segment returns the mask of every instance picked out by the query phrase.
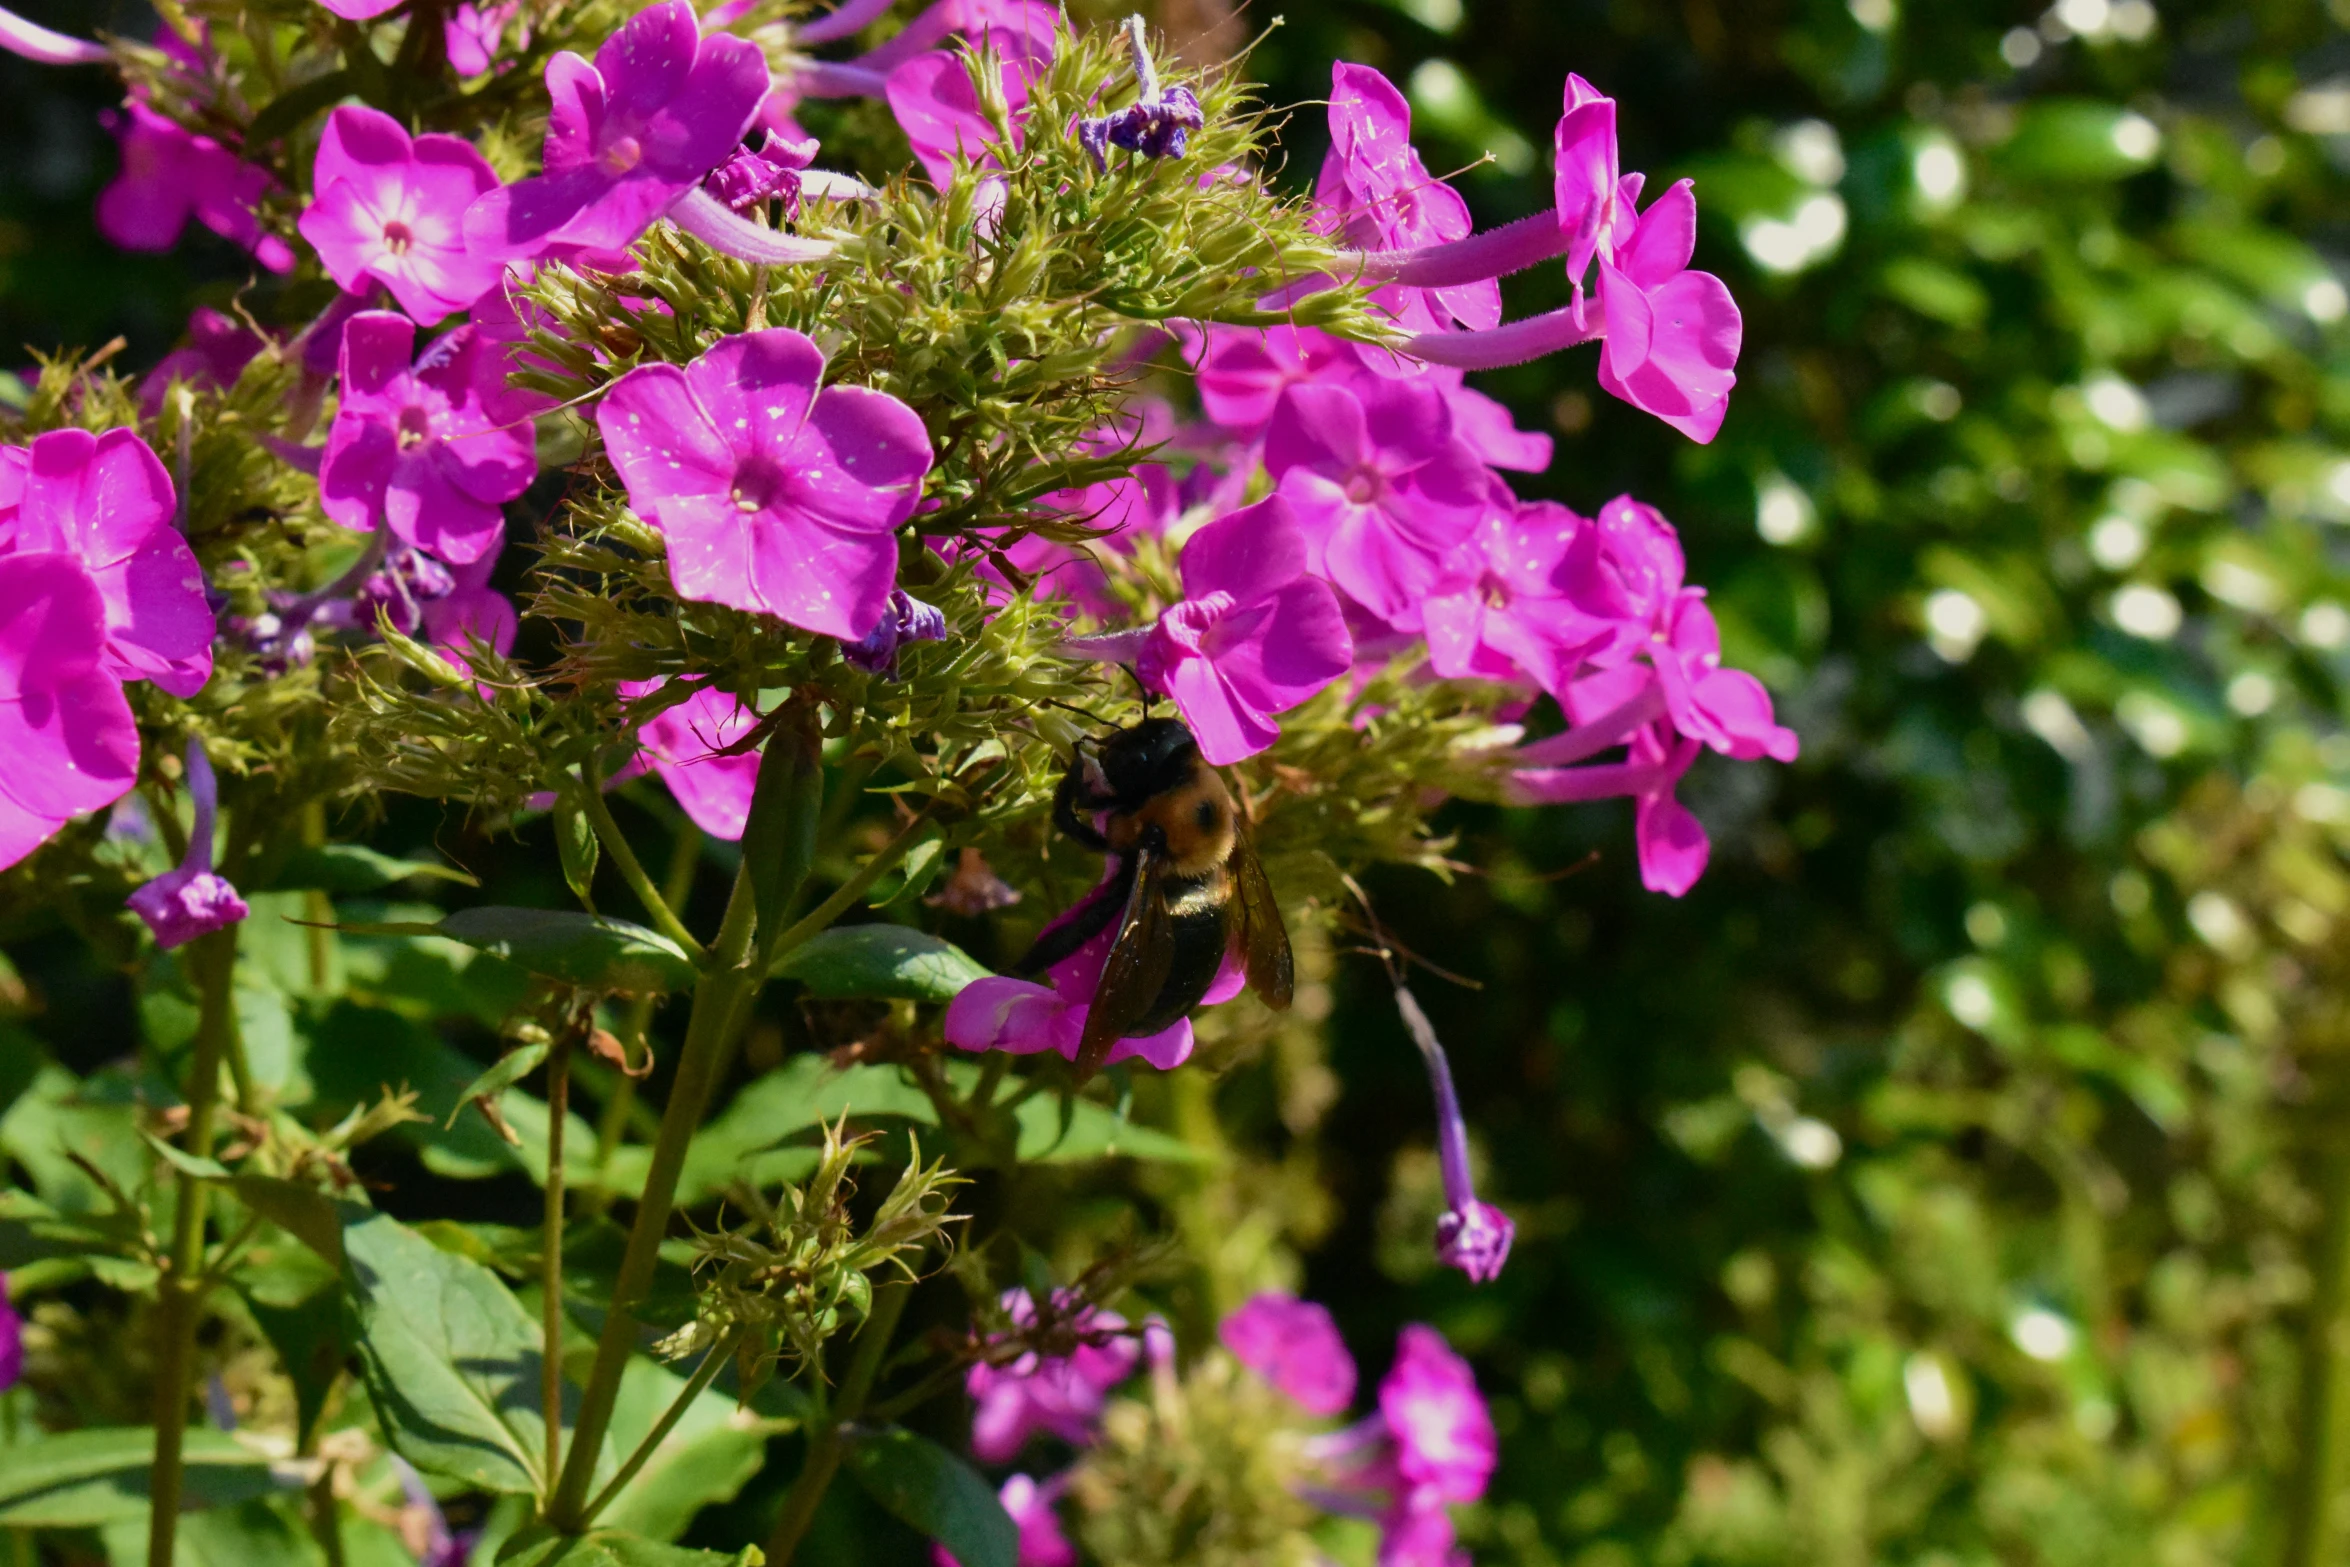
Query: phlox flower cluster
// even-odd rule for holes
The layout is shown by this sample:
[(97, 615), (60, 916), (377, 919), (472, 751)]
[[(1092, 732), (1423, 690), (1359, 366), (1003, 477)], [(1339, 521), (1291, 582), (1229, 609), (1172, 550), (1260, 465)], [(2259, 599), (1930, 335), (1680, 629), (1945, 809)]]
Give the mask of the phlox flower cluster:
[[(1411, 1324), (1399, 1336), (1395, 1359), (1376, 1389), (1376, 1410), (1357, 1421), (1304, 1436), (1304, 1466), (1293, 1482), (1299, 1498), (1330, 1514), (1369, 1520), (1380, 1529), (1379, 1567), (1461, 1567), (1468, 1559), (1456, 1545), (1450, 1509), (1481, 1498), (1498, 1459), (1496, 1433), (1471, 1369), (1434, 1328)], [(1009, 1463), (1039, 1436), (1083, 1452), (1095, 1442), (1110, 1399), (1144, 1359), (1130, 1333), (1115, 1315), (1085, 1307), (1070, 1317), (1075, 1350), (1057, 1357), (1028, 1350), (1001, 1367), (984, 1362), (970, 1372), (973, 1454), (986, 1463)], [(1359, 1370), (1329, 1311), (1317, 1303), (1267, 1291), (1224, 1317), (1218, 1332), (1225, 1352), (1283, 1396), (1303, 1428), (1344, 1415), (1356, 1398)], [(998, 1494), (1019, 1530), (1020, 1567), (1073, 1567), (1079, 1558), (1059, 1511), (1071, 1477), (1067, 1471), (1042, 1478), (1015, 1472)], [(1175, 1375), (1173, 1336), (1154, 1319), (1140, 1333), (1156, 1377)], [(1023, 1290), (1004, 1298), (1021, 1330), (1035, 1322), (1035, 1304)], [(941, 1548), (934, 1553), (941, 1567), (954, 1567), (955, 1559)]]

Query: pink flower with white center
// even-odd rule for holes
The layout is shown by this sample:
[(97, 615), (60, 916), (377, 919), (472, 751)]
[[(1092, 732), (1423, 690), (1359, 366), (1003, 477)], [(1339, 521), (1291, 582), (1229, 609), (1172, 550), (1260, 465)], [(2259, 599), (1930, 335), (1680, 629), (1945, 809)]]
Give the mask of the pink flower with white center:
[(246, 919), (250, 909), (233, 886), (213, 869), (218, 784), (201, 741), (191, 737), (186, 751), (186, 779), (194, 809), (187, 850), (180, 865), (138, 887), (125, 901), (149, 928), (159, 948), (168, 950)]
[(692, 7), (679, 0), (638, 11), (598, 49), (594, 63), (566, 50), (549, 61), (544, 78), (552, 101), (541, 175), (488, 191), (465, 217), (465, 232), (481, 253), (504, 258), (536, 257), (554, 244), (623, 250), (732, 154), (755, 118), (769, 87), (770, 74), (760, 48), (745, 39), (724, 35), (703, 37)]
[(1379, 1388), (1380, 1417), (1394, 1443), (1389, 1461), (1399, 1484), (1391, 1517), (1415, 1534), (1424, 1528), (1430, 1502), (1458, 1505), (1481, 1498), (1497, 1461), (1497, 1441), (1491, 1419), (1470, 1367), (1433, 1328), (1413, 1323), (1401, 1331), (1397, 1359)]
[(476, 198), (498, 183), (488, 163), (471, 144), (456, 136), (436, 133), (413, 137), (387, 113), (347, 104), (330, 114), (315, 161), (314, 197), (297, 224), (335, 280), (347, 291), (360, 292), (370, 280), (381, 283), (415, 321), (429, 326), (470, 305), (494, 285), (502, 268), (498, 259), (469, 250), (463, 230), (464, 213)]
[(364, 312), (352, 317), (343, 332), (341, 398), (319, 469), (322, 504), (331, 520), (354, 531), (371, 532), (387, 524), (398, 539), (452, 564), (465, 564), (495, 551), (503, 536), (502, 505), (526, 491), (537, 470), (531, 425), (499, 423), (484, 404), (503, 374), (503, 357), (485, 346), (471, 327), (461, 327), (435, 340), (411, 365), (416, 324), (392, 312)]
[(136, 781), (139, 747), (136, 725), (118, 679), (107, 671), (106, 605), (98, 586), (76, 555), (44, 550), (0, 555), (0, 870), (17, 863), (75, 816), (102, 809), (127, 793)]
[(100, 233), (117, 246), (131, 251), (162, 252), (173, 248), (190, 218), (252, 253), (265, 268), (282, 273), (290, 270), (295, 257), (283, 240), (262, 231), (256, 208), (275, 183), (263, 169), (244, 162), (213, 138), (187, 130), (134, 98), (111, 121), (123, 158), (120, 172), (98, 197), (96, 219)]
[(1221, 1320), (1219, 1335), (1226, 1348), (1247, 1368), (1259, 1374), (1312, 1416), (1332, 1416), (1344, 1412), (1354, 1397), (1358, 1371), (1327, 1307), (1276, 1291), (1261, 1292)]
[[(1079, 1555), (1061, 1528), (1056, 1507), (1067, 1485), (1067, 1475), (1055, 1476), (1041, 1483), (1023, 1473), (1009, 1476), (999, 1491), (999, 1501), (1019, 1531), (1016, 1567), (1079, 1567)], [(934, 1543), (931, 1556), (936, 1567), (960, 1567), (959, 1560), (943, 1547)]]
[(1439, 577), (1444, 560), (1490, 509), (1487, 471), (1454, 436), (1441, 390), (1424, 382), (1361, 377), (1353, 385), (1301, 384), (1284, 391), (1265, 440), (1265, 460), (1309, 540), (1316, 569), (1373, 616), (1405, 629), (1417, 629), (1422, 603)]
[(1640, 215), (1626, 243), (1600, 247), (1597, 294), (1606, 329), (1599, 374), (1601, 388), (1661, 419), (1700, 443), (1711, 442), (1723, 421), (1742, 339), (1742, 318), (1726, 285), (1715, 275), (1688, 269), (1694, 250), (1696, 220), (1691, 181), (1679, 181)]
[[(963, 1050), (1033, 1054), (1053, 1050), (1074, 1063), (1079, 1053), (1090, 1006), (1116, 935), (1117, 921), (1110, 921), (1101, 932), (1047, 972), (1048, 985), (1000, 975), (971, 981), (949, 1005), (943, 1027), (945, 1040)], [(1108, 1064), (1138, 1058), (1160, 1071), (1173, 1070), (1188, 1060), (1195, 1044), (1191, 1022), (1185, 1017), (1155, 1035), (1119, 1039), (1107, 1057)], [(1246, 983), (1242, 967), (1228, 955), (1201, 1004), (1219, 1004), (1237, 996)], [(1111, 895), (1115, 887), (1114, 865), (1091, 895), (1047, 924), (1047, 933), (1077, 917), (1094, 898)]]
[(1517, 502), (1502, 492), (1509, 509), (1495, 511), (1450, 555), (1425, 604), (1423, 620), (1432, 668), (1443, 677), (1529, 682), (1551, 691), (1562, 690), (1595, 647), (1604, 645), (1614, 626), (1586, 615), (1566, 592), (1566, 565), (1579, 536), (1592, 525), (1556, 502)]
[(1354, 650), (1337, 597), (1327, 583), (1308, 574), (1309, 547), (1286, 502), (1278, 495), (1199, 528), (1185, 544), (1180, 559), (1185, 598), (1166, 609), (1143, 643), (1137, 672), (1144, 685), (1172, 697), (1210, 765), (1229, 765), (1265, 750), (1280, 736), (1275, 716), (1317, 695), (1352, 666)]
[(939, 49), (909, 59), (889, 73), (886, 99), (931, 182), (943, 190), (953, 182), (956, 157), (987, 167), (997, 166), (991, 149), (1003, 134), (983, 110), (975, 72), (993, 72), (1015, 146), (1019, 144), (1032, 82), (1049, 68), (1057, 44), (1054, 30), (985, 28), (970, 35), (971, 56)]
[(123, 428), (97, 434), (70, 428), (38, 435), (29, 448), (0, 448), (0, 549), (15, 553), (58, 552), (78, 561), (101, 596), (102, 671), (119, 681), (146, 679), (175, 696), (192, 697), (210, 677), (216, 621), (200, 566), (176, 526), (177, 496), (162, 463), (136, 434)]
[(921, 418), (896, 398), (864, 387), (818, 387), (826, 361), (817, 346), (801, 333), (779, 328), (722, 339), (689, 366), (641, 365), (612, 384), (598, 410), (598, 425), (635, 508), (667, 538), (671, 580), (682, 597), (769, 615), (813, 632), (855, 642), (871, 631), (887, 608), (897, 563), (896, 529), (912, 515), (933, 455)]
[[(1335, 212), (1349, 241), (1370, 250), (1412, 249), (1464, 239), (1474, 228), (1464, 199), (1432, 175), (1410, 143), (1410, 105), (1386, 77), (1370, 67), (1341, 62), (1335, 65), (1328, 114), (1332, 145), (1318, 180), (1316, 198)], [(1499, 284), (1489, 279), (1446, 288), (1393, 290), (1398, 319), (1415, 331), (1431, 330), (1452, 322), (1469, 329), (1494, 327), (1502, 319)]]
[[(1055, 1294), (1055, 1312), (1066, 1316), (1071, 1352), (1049, 1356), (1032, 1349), (999, 1366), (983, 1360), (968, 1371), (965, 1388), (974, 1401), (972, 1452), (984, 1462), (1008, 1462), (1037, 1433), (1049, 1434), (1079, 1446), (1091, 1440), (1110, 1391), (1133, 1372), (1141, 1354), (1122, 1317), (1096, 1307), (1078, 1305), (1075, 1297), (1064, 1291)], [(1015, 1323), (1025, 1329), (1038, 1321), (1037, 1303), (1024, 1288), (1007, 1291), (1000, 1302)]]
[[(760, 715), (730, 693), (701, 681), (690, 696), (642, 723), (638, 731), (642, 759), (662, 781), (691, 820), (707, 834), (730, 841), (740, 840), (745, 829), (761, 758), (758, 752), (718, 754), (756, 727)], [(662, 687), (665, 679), (620, 683), (619, 695), (632, 701)]]

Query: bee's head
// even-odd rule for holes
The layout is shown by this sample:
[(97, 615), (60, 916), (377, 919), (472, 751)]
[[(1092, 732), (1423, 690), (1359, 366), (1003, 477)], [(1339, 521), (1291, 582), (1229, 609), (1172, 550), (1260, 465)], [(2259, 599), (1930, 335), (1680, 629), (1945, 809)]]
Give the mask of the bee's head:
[(1180, 721), (1169, 718), (1146, 718), (1134, 727), (1118, 731), (1097, 743), (1098, 767), (1111, 795), (1122, 800), (1139, 801), (1182, 783), (1198, 760), (1198, 746), (1191, 732)]

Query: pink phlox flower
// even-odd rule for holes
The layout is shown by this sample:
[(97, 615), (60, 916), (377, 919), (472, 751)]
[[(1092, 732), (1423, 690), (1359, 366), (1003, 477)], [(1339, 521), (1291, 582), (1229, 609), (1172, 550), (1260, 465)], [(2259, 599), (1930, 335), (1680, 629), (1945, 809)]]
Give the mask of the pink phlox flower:
[(945, 41), (959, 34), (967, 38), (988, 31), (1039, 38), (1055, 36), (1062, 22), (1059, 7), (1048, 0), (936, 0), (889, 40), (852, 63), (861, 69), (887, 74), (918, 54), (938, 49)]
[[(967, 1373), (966, 1390), (976, 1403), (972, 1427), (972, 1451), (982, 1462), (1008, 1462), (1035, 1434), (1050, 1434), (1074, 1445), (1084, 1445), (1094, 1434), (1109, 1392), (1133, 1373), (1141, 1353), (1122, 1316), (1096, 1307), (1078, 1305), (1074, 1296), (1064, 1291), (1055, 1293), (1055, 1310), (1068, 1316), (1068, 1330), (1077, 1343), (1068, 1355), (1045, 1355), (1031, 1349), (1002, 1365), (979, 1361)], [(1001, 1303), (1016, 1325), (1025, 1329), (1038, 1321), (1037, 1305), (1025, 1288), (1006, 1291)]]
[[(21, 1377), (24, 1363), (21, 1316), (11, 1303), (6, 1273), (0, 1270), (0, 1393), (13, 1387)], [(1070, 1567), (1074, 1567), (1074, 1556), (1070, 1560)], [(1040, 1562), (1036, 1567), (1046, 1567)]]
[(1567, 275), (1579, 292), (1595, 256), (1612, 248), (1633, 226), (1634, 220), (1619, 164), (1616, 103), (1570, 72), (1564, 85), (1564, 112), (1554, 131), (1554, 198), (1560, 229), (1568, 240)]
[(1493, 468), (1540, 474), (1550, 467), (1555, 446), (1551, 437), (1545, 434), (1518, 430), (1510, 411), (1500, 402), (1464, 385), (1449, 385), (1445, 393), (1456, 435), (1478, 458)]
[[(1078, 543), (1064, 543), (1030, 532), (1002, 549), (1003, 556), (1013, 567), (1037, 579), (1040, 590), (1065, 596), (1081, 611), (1103, 621), (1124, 615), (1127, 607), (1110, 591), (1102, 556), (1131, 554), (1140, 535), (1164, 533), (1184, 508), (1173, 472), (1164, 463), (1140, 461), (1125, 474), (1081, 487), (1053, 492), (1039, 499), (1037, 507), (1087, 524), (1096, 534)], [(1173, 412), (1158, 399), (1143, 398), (1128, 406), (1111, 426), (1087, 436), (1078, 445), (1088, 455), (1116, 456), (1158, 447), (1178, 435)]]
[(1688, 269), (1695, 243), (1695, 204), (1690, 180), (1677, 183), (1640, 215), (1627, 242), (1599, 252), (1598, 299), (1606, 330), (1598, 378), (1603, 389), (1661, 419), (1700, 443), (1712, 441), (1724, 417), (1742, 339), (1742, 318), (1726, 284), (1712, 274)]
[(518, 615), (511, 598), (489, 586), (499, 555), (494, 549), (473, 561), (447, 570), (449, 588), (445, 593), (422, 604), (422, 629), (434, 645), (463, 662), (470, 646), (477, 642), (502, 655), (510, 653), (519, 626)]
[(411, 364), (416, 324), (388, 311), (354, 315), (343, 332), (341, 401), (330, 430), (320, 471), (321, 502), (331, 521), (365, 533), (387, 524), (400, 541), (457, 565), (493, 552), (503, 536), (502, 504), (523, 494), (536, 474), (535, 435), (528, 423), (502, 424), (484, 402), (503, 386), (503, 359), (468, 326), (441, 335)]
[(1378, 1388), (1380, 1418), (1394, 1446), (1387, 1461), (1404, 1486), (1429, 1488), (1446, 1503), (1461, 1505), (1481, 1498), (1497, 1461), (1497, 1439), (1491, 1419), (1470, 1367), (1433, 1327), (1410, 1323), (1399, 1334), (1397, 1357)]
[(931, 182), (943, 191), (953, 183), (956, 159), (989, 168), (1001, 166), (992, 149), (1002, 133), (982, 108), (978, 73), (992, 73), (1004, 107), (1014, 149), (1020, 145), (1031, 86), (1050, 66), (1058, 42), (1053, 31), (985, 27), (970, 34), (968, 53), (936, 50), (913, 57), (890, 72), (886, 87), (887, 102)]
[(1179, 324), (1176, 331), (1197, 369), (1196, 385), (1203, 411), (1208, 419), (1244, 442), (1256, 442), (1270, 424), (1283, 393), (1291, 386), (1313, 382), (1352, 359), (1348, 345), (1316, 329), (1286, 326), (1267, 328)]
[(1314, 568), (1374, 616), (1404, 629), (1416, 629), (1423, 603), (1450, 552), (1466, 538), (1490, 507), (1487, 470), (1454, 435), (1442, 391), (1423, 381), (1393, 381), (1364, 375), (1349, 385), (1319, 383), (1291, 385), (1283, 394), (1265, 438), (1265, 462), (1309, 539)]
[(1674, 796), (1679, 783), (1701, 748), (1695, 739), (1675, 739), (1662, 724), (1645, 728), (1636, 735), (1628, 751), (1631, 765), (1653, 768), (1655, 776), (1637, 794), (1635, 838), (1643, 882), (1646, 889), (1676, 897), (1684, 895), (1704, 873), (1710, 856), (1710, 841), (1701, 823)]
[(1260, 1375), (1311, 1415), (1327, 1417), (1344, 1412), (1354, 1397), (1358, 1371), (1327, 1307), (1280, 1292), (1268, 1291), (1257, 1294), (1222, 1320), (1218, 1332), (1225, 1347), (1245, 1366)]
[(682, 597), (770, 615), (810, 631), (852, 642), (872, 630), (887, 607), (898, 561), (895, 531), (913, 512), (933, 456), (923, 422), (908, 406), (883, 392), (852, 386), (819, 387), (825, 358), (810, 338), (785, 328), (723, 338), (689, 366), (641, 365), (612, 384), (598, 410), (598, 425), (635, 508), (667, 536), (671, 580)]
[[(1405, 98), (1383, 74), (1369, 67), (1342, 62), (1335, 64), (1328, 114), (1332, 145), (1317, 182), (1317, 199), (1332, 212), (1350, 243), (1369, 250), (1413, 249), (1468, 237), (1474, 226), (1464, 199), (1429, 171), (1410, 141), (1411, 111)], [(1447, 288), (1382, 290), (1381, 297), (1392, 301), (1399, 321), (1414, 331), (1435, 330), (1450, 322), (1469, 329), (1491, 328), (1502, 320), (1499, 283), (1485, 280)]]
[(1553, 740), (1521, 748), (1520, 756), (1530, 763), (1552, 759), (1563, 745), (1580, 758), (1616, 742), (1627, 745), (1625, 761), (1590, 765), (1522, 766), (1505, 783), (1504, 798), (1518, 804), (1555, 804), (1631, 795), (1636, 801), (1635, 838), (1643, 883), (1647, 889), (1679, 898), (1700, 879), (1710, 856), (1710, 842), (1700, 822), (1674, 798), (1678, 784), (1703, 747), (1699, 739), (1678, 734), (1664, 711), (1659, 678), (1652, 667), (1632, 665), (1580, 679), (1565, 692), (1561, 702), (1575, 728)]
[[(944, 1022), (944, 1037), (957, 1048), (973, 1051), (1002, 1050), (1016, 1055), (1054, 1051), (1073, 1062), (1077, 1058), (1091, 1002), (1116, 934), (1116, 920), (1047, 973), (1049, 985), (1000, 975), (971, 981), (950, 1003)], [(1173, 1070), (1188, 1060), (1195, 1043), (1191, 1023), (1187, 1017), (1148, 1037), (1120, 1039), (1109, 1052), (1108, 1063), (1138, 1058), (1160, 1071)], [(1212, 1005), (1233, 999), (1245, 985), (1244, 969), (1229, 954), (1201, 1004)], [(1047, 932), (1072, 919), (1095, 898), (1106, 896), (1114, 884), (1114, 868), (1089, 896), (1045, 926)]]
[[(537, 353), (530, 344), (533, 328), (552, 328), (554, 322), (539, 306), (510, 287), (499, 287), (484, 295), (472, 308), (468, 317), (486, 361), (477, 387), (484, 411), (497, 424), (519, 424), (553, 408), (558, 400), (550, 394), (516, 385), (513, 378), (523, 370), (562, 375), (559, 365)], [(518, 269), (508, 273), (508, 283), (515, 281)]]
[(1577, 532), (1563, 579), (1567, 596), (1583, 614), (1610, 627), (1606, 641), (1590, 650), (1589, 659), (1596, 667), (1612, 667), (1642, 652), (1663, 632), (1686, 579), (1685, 560), (1674, 527), (1657, 509), (1626, 495), (1607, 502), (1590, 526)]
[[(521, 9), (520, 0), (504, 0), (498, 4), (485, 5), (463, 0), (444, 21), (445, 48), (449, 64), (459, 77), (468, 79), (482, 76), (499, 66), (506, 28)], [(525, 17), (522, 42), (528, 41), (529, 25)]]
[[(693, 694), (642, 723), (637, 734), (645, 759), (695, 825), (714, 837), (736, 842), (744, 833), (761, 758), (757, 752), (718, 754), (755, 728), (760, 715), (732, 694), (706, 682), (697, 682)], [(619, 695), (632, 701), (662, 687), (664, 679), (620, 683)]]
[(1137, 668), (1142, 683), (1171, 697), (1211, 765), (1229, 765), (1265, 750), (1280, 736), (1275, 717), (1316, 695), (1350, 669), (1354, 651), (1336, 594), (1326, 582), (1308, 574), (1309, 545), (1284, 499), (1279, 495), (1200, 527), (1184, 544), (1180, 566), (1185, 596), (1163, 612), (1143, 646)]
[(179, 866), (141, 885), (125, 901), (148, 927), (160, 948), (168, 950), (246, 919), (250, 910), (232, 884), (214, 870), (217, 782), (201, 740), (191, 737), (186, 748), (186, 780), (194, 809), (187, 850)]
[(820, 145), (814, 138), (793, 141), (769, 131), (758, 151), (739, 146), (705, 181), (707, 188), (731, 210), (739, 213), (763, 206), (770, 200), (781, 200), (787, 217), (795, 219), (800, 215), (800, 172), (811, 166)]
[(332, 276), (347, 290), (357, 291), (370, 280), (382, 283), (415, 321), (428, 326), (470, 305), (495, 285), (501, 262), (468, 248), (463, 215), (478, 196), (498, 185), (496, 176), (478, 150), (458, 136), (436, 133), (413, 137), (392, 117), (374, 109), (344, 104), (329, 116), (315, 162), (313, 199), (297, 224)]
[(1758, 679), (1746, 672), (1722, 667), (1718, 627), (1700, 589), (1684, 589), (1676, 598), (1662, 641), (1650, 644), (1649, 655), (1661, 685), (1671, 723), (1678, 732), (1734, 759), (1751, 760), (1766, 756), (1781, 763), (1794, 761), (1800, 749), (1796, 734), (1775, 722), (1771, 698)]
[(161, 408), (164, 394), (174, 380), (211, 391), (235, 385), (245, 367), (265, 346), (264, 338), (245, 324), (209, 307), (198, 307), (189, 318), (186, 343), (166, 354), (138, 383), (141, 411), (152, 415)]
[(567, 50), (550, 60), (544, 78), (553, 103), (543, 154), (544, 174), (488, 191), (464, 218), (467, 237), (484, 253), (502, 257), (532, 256), (557, 243), (622, 250), (731, 154), (758, 114), (771, 80), (763, 53), (748, 40), (725, 35), (703, 37), (690, 4), (669, 0), (636, 13), (600, 47), (593, 63)]
[(177, 498), (170, 477), (152, 450), (133, 431), (118, 428), (95, 435), (75, 428), (38, 435), (29, 448), (0, 448), (0, 547), (23, 553), (50, 551), (70, 555), (83, 566), (103, 599), (103, 671), (122, 681), (146, 679), (175, 696), (192, 697), (210, 678), (216, 622), (201, 568), (176, 526)]
[(76, 816), (104, 808), (125, 795), (136, 781), (139, 747), (137, 728), (119, 680), (107, 670), (106, 603), (89, 571), (73, 553), (48, 550), (0, 555), (0, 870), (15, 864)]
[(402, 0), (320, 0), (321, 4), (332, 13), (346, 20), (357, 21), (371, 20), (395, 8)]
[[(1008, 1477), (999, 1491), (999, 1501), (1019, 1531), (1017, 1567), (1079, 1567), (1079, 1554), (1062, 1529), (1056, 1507), (1067, 1485), (1067, 1475), (1055, 1476), (1040, 1483), (1024, 1473)], [(932, 1545), (933, 1567), (961, 1567), (957, 1558), (942, 1545)]]
[(190, 218), (252, 253), (265, 268), (282, 273), (291, 270), (295, 257), (283, 240), (262, 230), (256, 208), (275, 183), (263, 169), (244, 162), (213, 138), (187, 130), (135, 98), (112, 121), (122, 157), (121, 171), (98, 197), (95, 221), (107, 240), (126, 250), (153, 252), (170, 251)]
[(1553, 501), (1522, 503), (1511, 497), (1452, 552), (1426, 600), (1423, 619), (1432, 669), (1443, 677), (1528, 682), (1554, 692), (1564, 689), (1593, 648), (1606, 645), (1617, 627), (1586, 614), (1567, 593), (1567, 563), (1588, 522)]

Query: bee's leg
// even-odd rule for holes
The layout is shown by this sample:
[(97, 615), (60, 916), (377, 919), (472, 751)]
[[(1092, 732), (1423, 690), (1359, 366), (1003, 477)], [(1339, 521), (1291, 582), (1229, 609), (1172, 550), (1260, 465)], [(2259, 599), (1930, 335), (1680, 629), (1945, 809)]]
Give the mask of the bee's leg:
[(1080, 761), (1067, 771), (1056, 791), (1052, 816), (1055, 826), (1075, 841), (1098, 852), (1108, 852), (1109, 844), (1092, 820), (1093, 811), (1101, 807), (1093, 801)]
[(1102, 932), (1123, 909), (1131, 893), (1137, 869), (1134, 857), (1121, 855), (1117, 860), (1117, 872), (1049, 925), (1040, 934), (1032, 948), (1014, 967), (1015, 974), (1036, 975), (1064, 960)]

